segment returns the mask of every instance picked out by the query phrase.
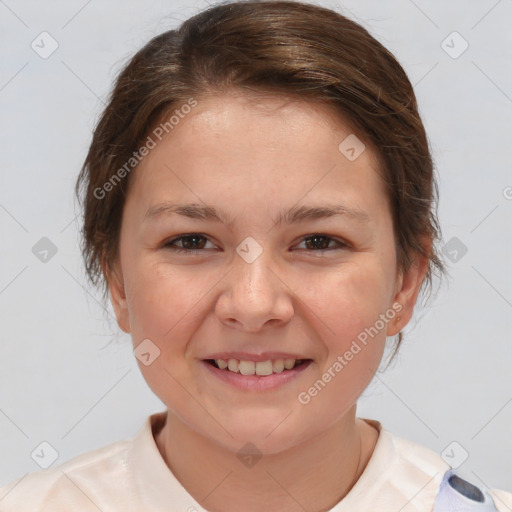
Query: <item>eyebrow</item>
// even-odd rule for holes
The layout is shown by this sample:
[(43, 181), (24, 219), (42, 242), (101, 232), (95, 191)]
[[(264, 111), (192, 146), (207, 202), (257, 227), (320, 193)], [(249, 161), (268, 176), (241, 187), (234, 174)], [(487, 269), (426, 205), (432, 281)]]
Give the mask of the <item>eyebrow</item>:
[[(287, 225), (294, 224), (310, 220), (315, 220), (337, 216), (343, 216), (362, 223), (370, 223), (371, 220), (368, 214), (361, 210), (339, 205), (329, 205), (311, 206), (305, 205), (295, 206), (287, 210), (280, 212), (275, 222), (276, 225), (286, 224)], [(193, 203), (189, 204), (180, 204), (169, 202), (165, 202), (149, 207), (146, 212), (144, 218), (146, 220), (157, 218), (163, 215), (180, 215), (189, 218), (203, 220), (208, 220), (222, 223), (229, 227), (233, 225), (234, 221), (222, 210), (213, 207)]]

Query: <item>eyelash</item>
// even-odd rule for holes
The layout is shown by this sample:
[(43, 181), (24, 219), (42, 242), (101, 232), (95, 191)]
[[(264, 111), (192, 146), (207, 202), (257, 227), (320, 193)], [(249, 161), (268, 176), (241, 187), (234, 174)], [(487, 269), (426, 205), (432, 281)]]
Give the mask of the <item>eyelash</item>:
[[(163, 247), (177, 253), (186, 253), (199, 256), (199, 253), (206, 249), (185, 249), (174, 246), (173, 244), (181, 240), (200, 237), (208, 240), (206, 236), (198, 233), (191, 233), (193, 234), (182, 235), (164, 243)], [(303, 237), (300, 243), (305, 240), (309, 240), (316, 237), (329, 240), (329, 244), (332, 241), (338, 244), (338, 247), (314, 250), (316, 249), (302, 249), (311, 252), (323, 252), (342, 249), (346, 249), (350, 248), (350, 245), (346, 243), (329, 236), (318, 233), (316, 233)]]

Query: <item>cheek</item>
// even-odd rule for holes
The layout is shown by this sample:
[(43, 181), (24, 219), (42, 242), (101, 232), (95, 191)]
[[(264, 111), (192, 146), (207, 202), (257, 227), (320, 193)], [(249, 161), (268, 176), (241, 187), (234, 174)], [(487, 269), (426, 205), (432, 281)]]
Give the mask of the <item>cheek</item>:
[(143, 364), (142, 360), (138, 360), (139, 368), (147, 383), (156, 395), (167, 404), (174, 403), (178, 409), (186, 407), (187, 398), (178, 382), (185, 382), (187, 378), (185, 361), (187, 345), (192, 334), (197, 327), (195, 323), (204, 302), (203, 298), (212, 285), (208, 285), (205, 279), (194, 278), (189, 270), (171, 268), (171, 266), (146, 264), (132, 270), (129, 291), (131, 333), (134, 350), (144, 340), (149, 339), (156, 347), (157, 357), (148, 365)]
[(386, 278), (386, 273), (379, 261), (371, 256), (361, 258), (361, 264), (351, 264), (328, 276), (321, 282), (309, 286), (310, 293), (308, 299), (316, 316), (309, 319), (314, 327), (315, 334), (320, 336), (326, 356), (321, 362), (323, 372), (331, 372), (325, 378), (334, 384), (329, 384), (330, 391), (325, 392), (326, 397), (332, 393), (333, 400), (337, 396), (345, 396), (348, 400), (357, 398), (370, 381), (382, 358), (386, 340), (386, 322), (391, 320), (381, 316), (389, 309), (389, 283)]
[(307, 281), (303, 287), (304, 300), (325, 324), (325, 328), (329, 334), (327, 338), (333, 340), (345, 340), (356, 336), (366, 328), (374, 324), (381, 314), (389, 307), (390, 285), (386, 271), (379, 260), (371, 255), (361, 255), (357, 261), (342, 266), (337, 270)]
[(190, 331), (191, 324), (197, 321), (205, 304), (208, 293), (218, 280), (217, 272), (202, 272), (194, 271), (192, 266), (172, 267), (166, 264), (146, 262), (134, 267), (129, 274), (131, 277), (128, 291), (129, 299), (130, 317), (134, 342), (138, 339), (150, 338), (167, 350), (175, 346), (180, 337), (186, 331)]
[(351, 265), (321, 281), (309, 285), (309, 300), (316, 315), (309, 318), (309, 323), (313, 326), (314, 334), (320, 337), (326, 356), (319, 361), (318, 377), (310, 383), (310, 387), (302, 389), (297, 399), (301, 407), (306, 407), (309, 414), (322, 424), (328, 425), (335, 421), (354, 404), (371, 381), (381, 361), (386, 341), (385, 321), (380, 320), (380, 315), (387, 310), (388, 284), (385, 279), (382, 267), (378, 264), (370, 265), (368, 260), (365, 265)]

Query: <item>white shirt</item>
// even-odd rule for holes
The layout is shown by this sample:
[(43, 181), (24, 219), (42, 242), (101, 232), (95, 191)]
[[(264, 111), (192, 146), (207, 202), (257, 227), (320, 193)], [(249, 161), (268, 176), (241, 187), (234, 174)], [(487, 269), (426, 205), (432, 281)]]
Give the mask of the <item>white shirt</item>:
[[(159, 428), (165, 420), (166, 412), (159, 412), (148, 417), (143, 427), (135, 437), (113, 443), (98, 449), (84, 453), (54, 468), (29, 474), (10, 483), (0, 489), (0, 512), (203, 512), (207, 511), (188, 493), (165, 463), (155, 443), (153, 430)], [(347, 495), (328, 512), (431, 512), (444, 473), (450, 468), (437, 453), (416, 443), (401, 438), (382, 428), (379, 421), (363, 419), (379, 430), (379, 436), (373, 453), (363, 473)], [(490, 494), (500, 512), (512, 512), (512, 493), (492, 489)]]

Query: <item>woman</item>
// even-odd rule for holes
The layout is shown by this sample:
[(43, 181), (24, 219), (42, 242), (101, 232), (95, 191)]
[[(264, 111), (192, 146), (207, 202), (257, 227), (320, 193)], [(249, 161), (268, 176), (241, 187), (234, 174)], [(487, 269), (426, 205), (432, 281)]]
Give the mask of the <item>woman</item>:
[(353, 511), (442, 510), (456, 499), (491, 510), (511, 510), (512, 494), (500, 490), (486, 491), (454, 476), (440, 455), (386, 431), (378, 421), (356, 417), (357, 400), (373, 378), (383, 356), (387, 337), (398, 336), (412, 315), (418, 296), (444, 268), (437, 249), (439, 229), (435, 211), (437, 189), (427, 139), (411, 84), (395, 58), (361, 26), (335, 12), (305, 3), (248, 1), (210, 7), (173, 30), (156, 37), (140, 50), (119, 75), (112, 96), (97, 126), (76, 189), (84, 205), (83, 250), (88, 274), (110, 297), (120, 329), (131, 335), (140, 370), (154, 393), (165, 403), (168, 412), (151, 415), (138, 436), (84, 454), (56, 467), (21, 479), (0, 490), (0, 510), (247, 511)]

